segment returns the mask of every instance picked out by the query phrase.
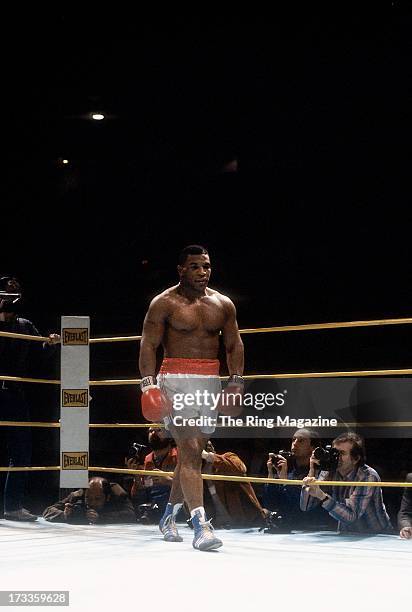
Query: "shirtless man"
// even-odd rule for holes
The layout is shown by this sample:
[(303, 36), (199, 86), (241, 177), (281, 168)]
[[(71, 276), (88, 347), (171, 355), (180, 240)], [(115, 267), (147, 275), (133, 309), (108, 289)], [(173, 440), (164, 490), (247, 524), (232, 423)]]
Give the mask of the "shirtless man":
[[(229, 382), (235, 394), (243, 389), (243, 345), (238, 330), (235, 307), (229, 298), (207, 287), (212, 270), (207, 250), (198, 245), (191, 245), (182, 251), (178, 264), (179, 283), (155, 297), (151, 303), (145, 319), (140, 349), (139, 366), (142, 378), (142, 410), (148, 420), (156, 420), (157, 414), (170, 414), (165, 420), (166, 427), (171, 431), (178, 448), (178, 462), (175, 470), (169, 501), (159, 526), (165, 540), (175, 542), (182, 541), (176, 526), (175, 517), (185, 501), (190, 511), (194, 530), (193, 547), (200, 550), (211, 550), (219, 547), (223, 544), (214, 534), (203, 507), (203, 485), (201, 476), (202, 452), (214, 428), (209, 422), (202, 426), (178, 426), (173, 417), (177, 412), (171, 409), (172, 401), (178, 392), (213, 390), (220, 392), (218, 351), (219, 347), (219, 333), (222, 332), (230, 378)], [(184, 417), (197, 417), (206, 414), (205, 407), (198, 400), (194, 406), (185, 407)], [(164, 357), (156, 385), (155, 371), (156, 365), (156, 350), (161, 343), (163, 347)], [(216, 410), (209, 412), (216, 418)], [(164, 408), (168, 401), (170, 408)]]

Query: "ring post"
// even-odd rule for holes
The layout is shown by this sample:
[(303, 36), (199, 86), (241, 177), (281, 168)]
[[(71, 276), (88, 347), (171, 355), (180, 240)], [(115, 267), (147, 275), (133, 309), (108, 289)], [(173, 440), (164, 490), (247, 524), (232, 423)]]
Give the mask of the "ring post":
[(60, 482), (60, 488), (84, 488), (88, 486), (89, 449), (89, 370), (90, 358), (89, 354), (90, 318), (85, 316), (79, 317), (63, 316), (61, 320), (61, 391), (60, 395), (61, 409), (60, 454), (61, 461)]

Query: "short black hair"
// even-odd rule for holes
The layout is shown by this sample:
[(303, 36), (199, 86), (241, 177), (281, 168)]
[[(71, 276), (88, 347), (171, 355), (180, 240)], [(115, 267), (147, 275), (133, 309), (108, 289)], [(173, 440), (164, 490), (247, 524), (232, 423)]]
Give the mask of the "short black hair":
[(189, 255), (209, 255), (209, 254), (206, 248), (200, 245), (190, 245), (186, 247), (180, 252), (178, 261), (179, 265), (184, 265)]

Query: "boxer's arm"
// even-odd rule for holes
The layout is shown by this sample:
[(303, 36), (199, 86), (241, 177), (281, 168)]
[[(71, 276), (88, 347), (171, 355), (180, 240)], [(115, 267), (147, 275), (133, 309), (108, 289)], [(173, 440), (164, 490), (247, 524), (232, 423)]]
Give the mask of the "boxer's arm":
[(144, 321), (141, 343), (140, 342), (139, 369), (142, 377), (149, 376), (154, 376), (156, 367), (156, 351), (162, 340), (165, 330), (165, 323), (167, 315), (166, 307), (163, 300), (158, 297), (152, 301), (150, 305)]
[(242, 375), (244, 368), (244, 350), (243, 343), (240, 336), (236, 316), (236, 310), (232, 301), (226, 298), (227, 319), (222, 331), (224, 343), (226, 351), (226, 358), (229, 375)]

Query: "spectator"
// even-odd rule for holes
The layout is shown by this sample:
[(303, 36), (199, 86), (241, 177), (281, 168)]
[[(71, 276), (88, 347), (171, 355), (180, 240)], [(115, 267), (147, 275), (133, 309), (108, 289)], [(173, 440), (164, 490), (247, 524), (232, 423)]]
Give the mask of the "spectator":
[(104, 478), (96, 477), (89, 480), (89, 489), (80, 489), (72, 493), (64, 499), (46, 508), (43, 513), (43, 517), (49, 522), (63, 522), (75, 524), (118, 523), (136, 523), (136, 517), (131, 503), (126, 492), (119, 484), (111, 482)]
[[(374, 533), (390, 532), (392, 528), (383, 500), (381, 487), (333, 486), (330, 493), (323, 491), (315, 482), (315, 470), (320, 462), (312, 455), (310, 462), (311, 466), (309, 475), (305, 478), (301, 493), (301, 510), (306, 511), (320, 505), (331, 517), (338, 521), (338, 530), (347, 532)], [(357, 434), (349, 432), (338, 436), (333, 442), (333, 446), (338, 452), (337, 468), (320, 472), (317, 480), (328, 480), (362, 482), (379, 482), (380, 478), (376, 471), (365, 463), (365, 452), (363, 440)]]
[[(214, 526), (219, 527), (241, 527), (262, 526), (266, 515), (257, 498), (251, 483), (245, 482), (240, 483), (220, 481), (206, 480), (206, 487), (210, 494), (214, 508), (210, 511), (214, 517)], [(228, 452), (221, 454), (216, 453), (211, 441), (208, 441), (206, 448), (202, 453), (202, 457), (205, 463), (202, 472), (222, 475), (247, 476), (246, 467), (242, 460), (233, 452)]]
[(174, 445), (173, 439), (169, 437), (167, 431), (161, 428), (150, 427), (148, 431), (148, 444), (153, 450), (143, 458), (140, 454), (126, 460), (126, 466), (130, 469), (142, 469), (154, 472), (153, 476), (136, 476), (133, 482), (130, 495), (138, 517), (139, 521), (147, 523), (157, 523), (164, 512), (169, 498), (173, 477), (159, 477), (155, 475), (155, 471), (162, 471), (173, 472), (177, 463), (177, 449)]
[[(319, 508), (312, 513), (305, 514), (300, 508), (300, 487), (293, 485), (264, 484), (263, 507), (269, 511), (275, 511), (280, 517), (278, 525), (282, 524), (282, 528), (287, 529), (315, 530), (327, 528), (331, 522)], [(269, 453), (269, 459), (267, 465), (269, 478), (295, 480), (301, 480), (308, 475), (310, 467), (310, 458), (314, 449), (320, 445), (320, 438), (318, 433), (311, 430), (302, 428), (297, 430), (292, 437), (290, 452), (292, 456), (288, 459), (279, 454)]]
[[(412, 488), (405, 488), (401, 502), (401, 506), (398, 515), (398, 524), (400, 532), (400, 537), (403, 539), (412, 539)], [(409, 473), (406, 478), (406, 482), (411, 483), (412, 481), (412, 473)]]

